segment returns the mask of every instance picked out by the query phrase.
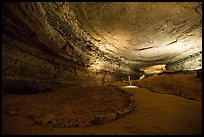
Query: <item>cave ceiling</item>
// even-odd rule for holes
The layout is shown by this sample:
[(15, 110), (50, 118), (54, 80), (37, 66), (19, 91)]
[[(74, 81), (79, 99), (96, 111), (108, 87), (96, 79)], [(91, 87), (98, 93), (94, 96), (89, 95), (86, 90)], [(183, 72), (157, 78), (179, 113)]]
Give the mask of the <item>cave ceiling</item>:
[(97, 41), (96, 44), (102, 51), (107, 52), (114, 56), (118, 56), (131, 66), (136, 66), (139, 68), (160, 64), (164, 64), (184, 58), (192, 54), (196, 53), (202, 50), (202, 37), (201, 30), (202, 26), (201, 21), (201, 3), (185, 3), (181, 2), (173, 3), (164, 3), (150, 2), (152, 3), (144, 2), (123, 3), (116, 2), (118, 3), (74, 3), (73, 5), (77, 12), (75, 12), (81, 28), (86, 31)]
[[(17, 16), (34, 32), (34, 36), (37, 35), (39, 41), (41, 41), (46, 45), (48, 49), (57, 52), (57, 54), (83, 65), (91, 69), (114, 68), (123, 66), (130, 68), (136, 68), (143, 69), (155, 65), (165, 64), (176, 61), (202, 51), (202, 3), (196, 2), (75, 2), (59, 2), (51, 3), (47, 2), (39, 3), (27, 3), (5, 4), (8, 8), (7, 12), (13, 14), (9, 16)], [(6, 25), (9, 21), (5, 21)]]

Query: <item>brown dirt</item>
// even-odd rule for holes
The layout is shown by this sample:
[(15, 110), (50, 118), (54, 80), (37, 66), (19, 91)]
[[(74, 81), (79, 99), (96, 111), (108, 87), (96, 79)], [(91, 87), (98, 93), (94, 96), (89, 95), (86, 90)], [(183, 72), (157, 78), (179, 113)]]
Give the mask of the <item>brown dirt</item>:
[(21, 95), (11, 94), (6, 93), (3, 98), (3, 110), (4, 114), (29, 118), (36, 124), (57, 127), (69, 127), (90, 126), (94, 124), (101, 124), (105, 122), (117, 119), (121, 117), (130, 111), (132, 111), (134, 108), (128, 94), (123, 92), (119, 92), (115, 89), (111, 87), (91, 87), (89, 88), (67, 88), (56, 91), (42, 93), (29, 95)]
[[(187, 99), (183, 97), (167, 94), (161, 94), (152, 92), (146, 88), (124, 89), (124, 93), (112, 87), (108, 86), (106, 87), (76, 88), (68, 88), (57, 91), (28, 95), (3, 94), (2, 119), (2, 124), (3, 134), (79, 134), (134, 134), (138, 135), (151, 134), (182, 134), (190, 135), (195, 134), (202, 135), (202, 103), (199, 99), (193, 100)], [(111, 120), (102, 124), (98, 124), (90, 126), (81, 126), (77, 127), (71, 126), (56, 126), (57, 121), (64, 121), (72, 119), (85, 118), (83, 117), (93, 118), (99, 115), (115, 112), (118, 110), (124, 111), (125, 106), (130, 102), (129, 97), (134, 100), (135, 110), (116, 120)], [(180, 85), (188, 79), (190, 85), (196, 84), (193, 74), (188, 76), (187, 74), (182, 76), (181, 82), (176, 85), (172, 84), (173, 88), (170, 89), (176, 89), (175, 86)], [(173, 83), (176, 78), (173, 79), (167, 75), (160, 76), (169, 78), (166, 78), (166, 82)], [(125, 83), (117, 82), (113, 84), (120, 86)], [(197, 96), (191, 93), (189, 96), (197, 97), (202, 94), (196, 94)], [(185, 92), (187, 96), (193, 88), (186, 88), (191, 90)], [(41, 124), (35, 122), (34, 118), (40, 118), (36, 121), (41, 121)], [(109, 115), (108, 118), (112, 119), (116, 115)], [(57, 122), (66, 125), (68, 122)], [(149, 81), (148, 85), (155, 84)], [(159, 76), (147, 78), (152, 79)], [(56, 119), (54, 123), (52, 119)], [(172, 90), (173, 93), (176, 90)], [(54, 124), (55, 126), (49, 126)], [(178, 86), (179, 88), (183, 86)]]
[(168, 74), (156, 75), (151, 77), (145, 78), (139, 81), (140, 80), (137, 80), (133, 81), (134, 85), (138, 85), (138, 86), (146, 88), (154, 92), (172, 94), (182, 96), (189, 99), (201, 101), (202, 99), (202, 81), (199, 79), (198, 79), (196, 74), (195, 73), (189, 74), (181, 74), (177, 73), (179, 74)]

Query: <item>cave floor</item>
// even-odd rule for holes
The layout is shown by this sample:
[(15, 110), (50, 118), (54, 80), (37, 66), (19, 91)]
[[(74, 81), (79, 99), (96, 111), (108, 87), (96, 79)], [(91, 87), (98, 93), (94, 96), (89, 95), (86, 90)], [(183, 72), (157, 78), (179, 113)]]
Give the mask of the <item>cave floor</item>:
[[(12, 104), (14, 108), (18, 108), (18, 110), (24, 109), (21, 114), (9, 114), (4, 112), (5, 108), (9, 107), (9, 102), (22, 101), (22, 95), (9, 95), (5, 94), (3, 97), (2, 124), (3, 134), (72, 134), (110, 134), (114, 135), (119, 134), (131, 134), (142, 135), (149, 134), (147, 135), (158, 134), (175, 134), (190, 135), (194, 134), (201, 135), (202, 133), (202, 100), (192, 100), (179, 96), (167, 94), (162, 94), (150, 91), (146, 88), (140, 88), (122, 89), (134, 100), (135, 110), (116, 120), (110, 121), (103, 124), (99, 124), (91, 126), (83, 127), (71, 127), (67, 128), (61, 127), (55, 127), (44, 125), (34, 124), (31, 119), (23, 115), (30, 111), (36, 109), (30, 109), (38, 107), (29, 103), (26, 108), (19, 107), (21, 106), (26, 106), (19, 103), (14, 104), (10, 103), (10, 108)], [(123, 107), (126, 100), (127, 94), (121, 94), (118, 89), (118, 93), (114, 87), (106, 86), (102, 88), (96, 87), (92, 87), (92, 90), (99, 92), (90, 93), (88, 90), (83, 90), (83, 92), (77, 92), (73, 91), (73, 93), (76, 93), (80, 96), (87, 94), (91, 94), (91, 100), (82, 97), (83, 101), (78, 100), (75, 105), (78, 105), (74, 108), (70, 108), (74, 111), (69, 111), (69, 116), (72, 115), (73, 116), (83, 114), (86, 110), (90, 111), (90, 116), (97, 113), (101, 113), (107, 111), (113, 112), (115, 108), (119, 109)], [(51, 95), (47, 93), (41, 93), (47, 95), (46, 98), (42, 96), (37, 97), (39, 102), (39, 107), (43, 108), (42, 112), (50, 112), (50, 108), (44, 108), (47, 102), (60, 102), (66, 105), (66, 101), (62, 99), (50, 101)], [(53, 96), (57, 99), (59, 97), (64, 95), (66, 99), (65, 93), (67, 94), (66, 90), (61, 90), (61, 92), (54, 92)], [(34, 95), (24, 95), (23, 99), (25, 102)], [(58, 108), (62, 108), (56, 115), (63, 112), (63, 105), (58, 104)], [(102, 97), (101, 91), (104, 92)], [(77, 110), (81, 112), (77, 114)], [(66, 113), (69, 110), (64, 110)], [(95, 102), (100, 102), (101, 100), (101, 104)], [(103, 111), (100, 109), (103, 108)], [(74, 99), (75, 101), (78, 99)]]

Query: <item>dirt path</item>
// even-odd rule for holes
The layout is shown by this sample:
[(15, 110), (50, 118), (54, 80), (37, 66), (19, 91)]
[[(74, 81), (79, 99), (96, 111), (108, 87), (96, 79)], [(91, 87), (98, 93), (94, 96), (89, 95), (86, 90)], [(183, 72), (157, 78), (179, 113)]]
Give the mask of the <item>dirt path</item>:
[(143, 88), (138, 88), (134, 89), (125, 89), (128, 93), (132, 94), (135, 101), (136, 110), (117, 120), (113, 121), (103, 124), (90, 127), (63, 128), (46, 127), (39, 125), (33, 125), (32, 121), (28, 119), (22, 117), (14, 116), (3, 115), (3, 133), (6, 134), (138, 134), (198, 134), (202, 134), (202, 102), (186, 99), (185, 98), (173, 95), (155, 93)]

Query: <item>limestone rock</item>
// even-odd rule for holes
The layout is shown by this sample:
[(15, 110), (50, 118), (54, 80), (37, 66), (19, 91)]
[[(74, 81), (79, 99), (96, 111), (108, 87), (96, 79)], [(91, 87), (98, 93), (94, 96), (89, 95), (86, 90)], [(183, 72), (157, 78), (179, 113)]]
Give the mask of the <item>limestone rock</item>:
[(55, 116), (53, 114), (49, 114), (41, 118), (41, 121), (42, 125), (45, 125), (53, 122)]
[[(133, 2), (111, 3), (102, 2), (98, 3), (80, 2), (67, 2), (63, 3), (51, 2), (22, 2), (6, 3), (2, 3), (2, 57), (3, 65), (2, 69), (3, 75), (3, 87), (17, 89), (34, 88), (38, 90), (45, 90), (69, 85), (74, 86), (80, 86), (107, 85), (114, 81), (127, 80), (127, 76), (131, 75), (133, 79), (137, 79), (144, 74), (143, 69), (159, 64), (163, 65), (167, 64), (169, 70), (177, 71), (181, 69), (200, 69), (202, 65), (201, 57), (202, 53), (202, 2), (173, 2), (169, 3), (151, 2)], [(193, 53), (201, 53), (201, 54), (193, 59)], [(184, 60), (179, 63), (178, 60)]]
[(9, 116), (15, 116), (16, 115), (16, 111), (12, 110), (8, 110), (7, 113)]

